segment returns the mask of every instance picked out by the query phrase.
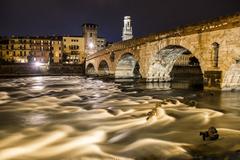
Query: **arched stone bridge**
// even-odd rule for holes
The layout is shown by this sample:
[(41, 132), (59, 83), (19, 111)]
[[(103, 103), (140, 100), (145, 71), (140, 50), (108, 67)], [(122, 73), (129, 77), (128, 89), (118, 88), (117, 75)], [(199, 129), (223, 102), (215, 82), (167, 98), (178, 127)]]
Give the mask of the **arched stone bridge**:
[[(192, 66), (199, 65), (204, 79), (204, 87), (210, 89), (240, 89), (240, 15), (239, 13), (232, 16), (223, 17), (210, 21), (194, 25), (178, 28), (174, 30), (150, 35), (125, 41), (118, 42), (94, 54), (87, 57), (86, 64), (86, 73), (90, 75), (97, 75), (101, 76), (112, 75), (116, 78), (136, 77), (140, 77), (148, 81), (167, 81), (171, 80), (170, 74), (175, 64), (186, 56), (191, 57), (187, 59), (187, 65)], [(191, 61), (191, 59), (195, 59), (195, 62)]]

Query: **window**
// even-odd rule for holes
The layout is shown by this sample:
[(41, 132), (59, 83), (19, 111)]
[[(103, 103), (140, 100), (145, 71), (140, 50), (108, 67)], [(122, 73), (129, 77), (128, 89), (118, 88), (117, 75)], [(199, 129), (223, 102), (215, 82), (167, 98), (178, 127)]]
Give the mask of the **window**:
[(23, 54), (22, 56), (22, 51), (20, 51), (20, 55), (22, 58)]
[(71, 42), (78, 42), (78, 40), (76, 39), (72, 39)]
[(24, 51), (24, 56), (26, 56), (26, 51)]
[(13, 52), (13, 56), (16, 56), (15, 51)]
[(59, 50), (61, 50), (61, 47), (59, 47)]
[(93, 35), (93, 33), (90, 33), (90, 37), (94, 36)]

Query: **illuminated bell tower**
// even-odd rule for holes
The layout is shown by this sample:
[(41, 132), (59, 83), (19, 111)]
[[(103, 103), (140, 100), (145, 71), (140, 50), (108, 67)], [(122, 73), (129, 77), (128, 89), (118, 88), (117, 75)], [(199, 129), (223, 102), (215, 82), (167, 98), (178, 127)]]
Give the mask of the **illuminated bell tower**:
[(85, 43), (85, 52), (87, 55), (88, 56), (94, 54), (96, 51), (97, 53), (97, 30), (98, 26), (95, 24), (90, 24), (86, 23), (88, 24), (83, 24), (82, 27), (83, 31), (83, 35)]
[(124, 19), (124, 25), (122, 35), (122, 40), (124, 41), (130, 39), (134, 38), (133, 37), (132, 30), (131, 21), (131, 17), (129, 16), (125, 16)]

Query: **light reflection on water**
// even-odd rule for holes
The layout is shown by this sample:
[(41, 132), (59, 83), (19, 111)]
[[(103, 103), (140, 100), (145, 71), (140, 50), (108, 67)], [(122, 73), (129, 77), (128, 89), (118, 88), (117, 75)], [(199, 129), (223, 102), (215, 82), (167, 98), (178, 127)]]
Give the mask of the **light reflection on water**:
[[(38, 159), (64, 160), (69, 159), (169, 159), (173, 158), (182, 159), (189, 159), (199, 157), (204, 159), (203, 155), (220, 157), (231, 156), (226, 152), (235, 152), (240, 150), (239, 99), (240, 93), (236, 92), (216, 93), (207, 93), (199, 91), (171, 89), (171, 84), (167, 83), (159, 84), (118, 84), (80, 77), (35, 77), (31, 78), (0, 79), (0, 155), (1, 159), (27, 160)], [(211, 126), (216, 126), (219, 130), (220, 136), (220, 140), (213, 142), (203, 142), (198, 132), (205, 130)], [(147, 113), (155, 107), (157, 102), (162, 102), (163, 105), (157, 110), (157, 114), (153, 116), (147, 121)], [(187, 105), (190, 100), (196, 101), (197, 106), (191, 106)], [(165, 99), (172, 97), (173, 101)]]

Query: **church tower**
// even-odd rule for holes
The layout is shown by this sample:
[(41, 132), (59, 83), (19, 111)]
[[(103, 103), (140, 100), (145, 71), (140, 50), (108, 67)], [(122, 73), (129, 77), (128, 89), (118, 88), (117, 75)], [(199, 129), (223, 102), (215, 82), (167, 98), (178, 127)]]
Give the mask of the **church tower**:
[(125, 16), (124, 19), (124, 25), (122, 35), (122, 40), (124, 41), (130, 39), (134, 38), (133, 37), (132, 30), (131, 21), (131, 17), (129, 16)]

